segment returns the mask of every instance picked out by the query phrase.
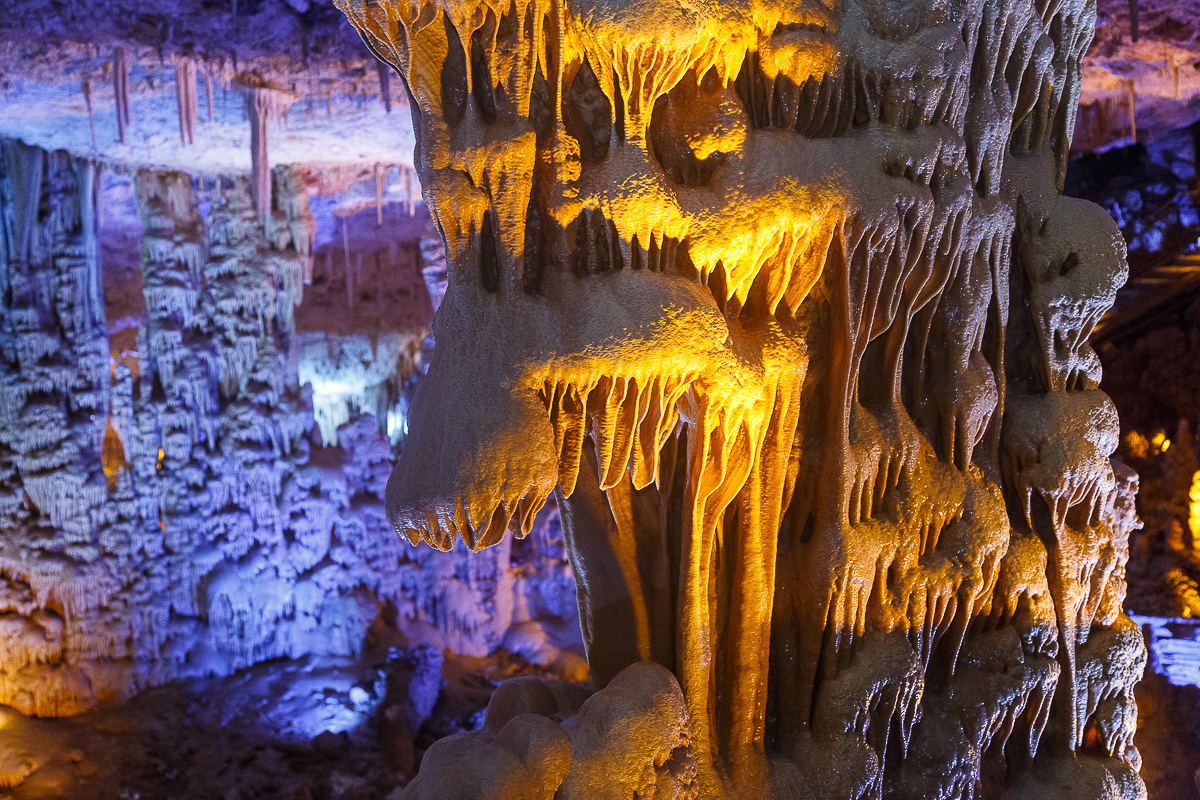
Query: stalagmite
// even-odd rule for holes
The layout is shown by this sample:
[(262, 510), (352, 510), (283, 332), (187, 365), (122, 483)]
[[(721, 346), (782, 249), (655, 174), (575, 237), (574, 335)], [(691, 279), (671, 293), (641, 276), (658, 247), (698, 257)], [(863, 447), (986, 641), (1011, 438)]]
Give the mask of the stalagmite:
[(195, 144), (195, 134), (199, 115), (196, 65), (194, 59), (188, 56), (172, 55), (176, 76), (177, 101), (181, 142), (185, 146)]
[(580, 618), (600, 708), (619, 701), (640, 720), (603, 734), (613, 761), (599, 760), (581, 710), (507, 697), (498, 725), (431, 749), (406, 797), (459, 797), (467, 771), (484, 796), (519, 796), (513, 780), (548, 797), (869, 797), (1057, 796), (1053, 787), (1083, 761), (1078, 797), (1140, 796), (1131, 690), (1145, 655), (1122, 612), (1129, 484), (1111, 461), (1117, 424), (1087, 338), (1126, 276), (1123, 240), (1101, 209), (1059, 196), (1095, 9), (1080, 0), (896, 6), (871, 0), (834, 4), (614, 2), (338, 0), (368, 45), (406, 80), (418, 128), (419, 178), (444, 243), (449, 284), (435, 324), (435, 357), (411, 409), (412, 427), (388, 487), (388, 518), (408, 541), (480, 550), (526, 534), (539, 507), (556, 495), (579, 589)]
[(129, 64), (123, 47), (118, 47), (114, 49), (113, 64), (113, 82), (115, 102), (118, 126), (119, 140), (122, 144), (126, 144), (126, 129), (130, 123), (129, 80)]

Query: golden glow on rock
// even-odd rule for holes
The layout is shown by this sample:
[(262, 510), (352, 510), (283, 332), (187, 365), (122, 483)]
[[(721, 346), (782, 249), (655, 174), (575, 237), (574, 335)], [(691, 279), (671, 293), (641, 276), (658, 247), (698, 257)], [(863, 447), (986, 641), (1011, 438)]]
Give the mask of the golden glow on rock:
[[(1109, 462), (1120, 432), (1087, 338), (1126, 275), (1123, 239), (1102, 209), (1059, 195), (1081, 57), (1095, 18), (1083, 3), (923, 4), (600, 0), (516, 2), (341, 0), (340, 8), (411, 86), (420, 130), (422, 184), (446, 239), (451, 281), (434, 326), (439, 346), (411, 411), (412, 430), (388, 487), (388, 516), (403, 535), (448, 550), (460, 536), (475, 550), (525, 532), (552, 492), (563, 514), (592, 674), (602, 688), (642, 661), (668, 666), (682, 690), (687, 720), (670, 717), (691, 776), (667, 796), (830, 796), (878, 796), (894, 763), (913, 796), (955, 796), (977, 782), (982, 754), (1012, 739), (1031, 761), (1045, 731), (1057, 753), (1083, 748), (1089, 724), (1104, 726), (1095, 739), (1132, 775), (1131, 687), (1145, 654), (1138, 633), (1120, 613), (1135, 479)], [(979, 732), (952, 745), (967, 767), (947, 778), (943, 763), (904, 767), (905, 753), (928, 753), (966, 729)], [(591, 763), (570, 766), (563, 791), (611, 772)], [(635, 779), (667, 781), (669, 750)]]
[(1174, 595), (1178, 604), (1180, 616), (1187, 618), (1200, 618), (1200, 586), (1179, 568), (1173, 568), (1164, 575), (1165, 582)]
[[(124, 447), (116, 430), (110, 421), (106, 429), (101, 455), (103, 468), (109, 491), (116, 491), (118, 473), (123, 469), (128, 469), (128, 463), (125, 454)], [(160, 463), (162, 458), (160, 449)]]
[(1142, 459), (1147, 458), (1150, 454), (1150, 442), (1143, 435), (1136, 431), (1130, 431), (1125, 438), (1125, 446), (1131, 458), (1136, 459)]
[(1188, 525), (1192, 537), (1191, 544), (1194, 549), (1200, 549), (1200, 471), (1197, 471), (1193, 476), (1189, 492), (1189, 514)]

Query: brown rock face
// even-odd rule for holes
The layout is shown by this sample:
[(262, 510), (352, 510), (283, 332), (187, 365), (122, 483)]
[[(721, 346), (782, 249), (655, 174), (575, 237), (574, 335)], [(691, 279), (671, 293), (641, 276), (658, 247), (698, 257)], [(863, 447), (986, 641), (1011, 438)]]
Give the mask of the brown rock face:
[[(412, 431), (389, 486), (389, 514), (398, 531), (447, 550), (460, 535), (476, 550), (528, 531), (535, 512), (556, 492), (569, 538), (590, 664), (599, 689), (589, 711), (620, 706), (622, 725), (597, 733), (588, 713), (527, 709), (557, 723), (565, 738), (527, 716), (430, 751), (412, 797), (462, 797), (465, 763), (472, 792), (535, 786), (540, 796), (667, 797), (1136, 797), (1144, 794), (1131, 741), (1137, 715), (1131, 691), (1145, 659), (1137, 629), (1121, 614), (1133, 478), (1110, 465), (1118, 424), (1087, 338), (1126, 274), (1123, 240), (1097, 207), (1058, 196), (1078, 98), (1080, 60), (1094, 29), (1094, 9), (1083, 2), (837, 3), (545, 2), (484, 3), (342, 0), (342, 7), (373, 50), (401, 74), (413, 100), (420, 179), (445, 241), (450, 285), (434, 325), (439, 347), (412, 412)], [(657, 662), (674, 676), (625, 672), (639, 662)]]

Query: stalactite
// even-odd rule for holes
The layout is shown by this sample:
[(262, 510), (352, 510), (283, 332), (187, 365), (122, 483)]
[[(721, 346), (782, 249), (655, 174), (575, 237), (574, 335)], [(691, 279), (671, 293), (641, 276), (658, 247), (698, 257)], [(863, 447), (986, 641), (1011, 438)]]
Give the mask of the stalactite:
[(383, 200), (385, 171), (383, 165), (376, 163), (374, 167), (375, 193), (377, 225), (383, 225)]
[(210, 124), (214, 122), (214, 93), (213, 66), (210, 64), (205, 67), (204, 72), (208, 118)]
[(407, 213), (412, 217), (415, 213), (416, 198), (419, 192), (419, 184), (416, 178), (414, 170), (401, 164), (400, 168), (402, 179), (402, 186), (405, 197), (405, 206)]
[(385, 109), (385, 113), (390, 114), (392, 106), (390, 84), (391, 67), (384, 62), (376, 60), (376, 67), (379, 80), (381, 96)]
[(45, 151), (15, 140), (6, 140), (3, 145), (6, 170), (6, 180), (11, 188), (12, 226), (11, 240), (15, 245), (13, 261), (9, 263), (8, 280), (11, 287), (13, 276), (13, 267), (27, 266), (30, 259), (30, 249), (35, 244), (33, 238), (38, 218), (38, 207), (40, 200), (44, 169)]
[(184, 147), (195, 143), (195, 134), (199, 116), (198, 105), (197, 77), (195, 60), (189, 56), (172, 55), (176, 78), (176, 91), (181, 143)]
[(1134, 88), (1134, 83), (1131, 79), (1125, 82), (1125, 86), (1128, 102), (1128, 106), (1130, 138), (1135, 141), (1137, 140), (1136, 107), (1136, 96)]
[(93, 151), (97, 149), (97, 141), (96, 137), (94, 116), (92, 102), (91, 86), (90, 79), (85, 77), (82, 82), (82, 89), (88, 114), (90, 138)]
[(246, 85), (242, 87), (251, 130), (252, 184), (254, 188), (254, 200), (261, 221), (271, 214), (272, 207), (271, 190), (272, 179), (268, 147), (268, 133), (270, 123), (279, 119), (293, 99), (288, 93), (266, 86)]
[(80, 235), (82, 239), (86, 270), (82, 289), (75, 307), (83, 312), (77, 315), (76, 329), (82, 331), (98, 324), (102, 326), (106, 323), (101, 280), (102, 265), (100, 260), (99, 229), (100, 223), (97, 205), (100, 188), (100, 168), (95, 161), (76, 160), (73, 164), (77, 186), (80, 221)]
[(114, 49), (113, 62), (113, 85), (118, 126), (119, 140), (121, 144), (126, 144), (126, 130), (130, 123), (129, 64), (123, 47), (118, 47)]
[[(373, 48), (406, 82), (420, 122), (420, 181), (445, 246), (448, 282), (433, 363), (411, 410), (414, 423), (388, 488), (389, 519), (410, 541), (481, 549), (528, 532), (531, 517), (553, 491), (564, 513), (590, 664), (601, 688), (647, 659), (673, 670), (687, 714), (690, 778), (670, 785), (662, 761), (611, 762), (607, 772), (580, 765), (545, 779), (566, 798), (634, 771), (682, 796), (957, 797), (977, 791), (988, 760), (1019, 739), (1030, 761), (994, 779), (1024, 786), (1069, 766), (1089, 723), (1112, 745), (1096, 772), (1136, 793), (1128, 694), (1142, 653), (1119, 612), (1123, 587), (1114, 412), (1098, 388), (1098, 360), (1086, 341), (1125, 275), (1123, 244), (1101, 210), (1059, 196), (1092, 20), (1084, 4), (985, 3), (897, 18), (857, 5), (799, 13), (760, 2), (737, 12), (721, 4), (577, 9), (532, 0), (505, 7), (446, 1), (421, 7), (376, 0), (339, 5)], [(427, 758), (429, 775), (444, 775), (449, 762)]]
[(354, 271), (351, 264), (349, 240), (346, 217), (342, 217), (341, 221), (343, 253), (346, 279), (347, 305), (351, 310), (355, 307), (354, 286)]

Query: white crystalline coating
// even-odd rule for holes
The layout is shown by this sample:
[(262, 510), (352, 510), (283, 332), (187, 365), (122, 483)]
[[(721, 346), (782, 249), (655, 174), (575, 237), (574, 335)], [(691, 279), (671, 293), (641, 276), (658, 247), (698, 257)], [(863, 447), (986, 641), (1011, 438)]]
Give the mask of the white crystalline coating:
[(419, 342), (413, 334), (391, 333), (376, 337), (371, 341), (364, 337), (347, 337), (330, 334), (302, 334), (298, 378), (300, 385), (311, 384), (314, 414), (324, 443), (329, 447), (338, 443), (338, 427), (350, 420), (352, 413), (361, 409), (386, 422), (386, 433), (393, 444), (403, 438), (407, 409), (401, 394), (404, 383), (412, 377), (414, 349), (419, 351)]

